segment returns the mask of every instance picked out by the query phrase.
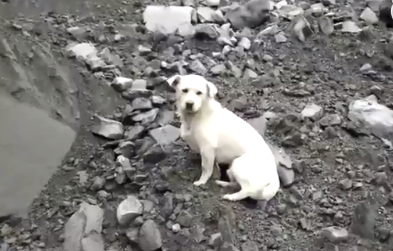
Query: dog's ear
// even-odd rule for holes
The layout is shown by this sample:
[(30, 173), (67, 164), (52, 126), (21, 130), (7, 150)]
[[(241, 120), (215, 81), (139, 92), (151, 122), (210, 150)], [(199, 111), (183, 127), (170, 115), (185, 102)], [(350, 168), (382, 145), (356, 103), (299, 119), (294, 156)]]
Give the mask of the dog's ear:
[(207, 92), (207, 93), (209, 97), (214, 98), (218, 91), (215, 85), (212, 83), (206, 80)]
[(175, 75), (171, 77), (172, 78), (167, 79), (167, 81), (169, 85), (170, 86), (174, 88), (176, 88), (176, 86), (180, 83), (181, 77), (180, 75)]

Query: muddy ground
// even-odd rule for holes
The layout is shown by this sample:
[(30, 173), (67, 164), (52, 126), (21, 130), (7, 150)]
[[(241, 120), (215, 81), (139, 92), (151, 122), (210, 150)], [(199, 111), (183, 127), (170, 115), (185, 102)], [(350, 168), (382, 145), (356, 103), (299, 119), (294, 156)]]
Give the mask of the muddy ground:
[[(285, 42), (273, 35), (264, 37), (261, 44), (254, 43), (245, 54), (233, 52), (225, 57), (214, 58), (214, 65), (223, 64), (225, 69), (214, 76), (210, 70), (205, 75), (219, 87), (219, 102), (247, 120), (266, 114), (275, 115), (278, 119), (271, 117), (265, 137), (275, 145), (283, 147), (290, 156), (295, 176), (272, 201), (268, 209), (262, 209), (259, 204), (251, 201), (233, 203), (220, 200), (225, 191), (211, 181), (203, 189), (191, 185), (199, 176), (199, 158), (186, 147), (180, 139), (161, 148), (153, 143), (148, 131), (166, 124), (178, 126), (177, 118), (173, 117), (173, 92), (166, 87), (162, 77), (174, 75), (176, 70), (161, 69), (156, 63), (162, 61), (175, 62), (186, 49), (192, 55), (202, 54), (201, 61), (208, 65), (214, 51), (222, 51), (222, 46), (211, 40), (189, 39), (183, 40), (173, 36), (163, 40), (161, 36), (148, 33), (142, 22), (142, 12), (149, 3), (136, 1), (28, 1), (9, 0), (0, 2), (2, 45), (0, 49), (1, 91), (45, 111), (52, 117), (73, 128), (77, 134), (73, 145), (56, 172), (31, 205), (28, 218), (22, 218), (11, 215), (0, 216), (2, 250), (59, 250), (68, 245), (68, 250), (193, 250), (314, 250), (391, 250), (393, 246), (393, 232), (392, 155), (388, 144), (367, 131), (351, 124), (347, 117), (347, 108), (350, 101), (375, 93), (381, 104), (393, 107), (392, 79), (392, 32), (381, 21), (357, 33), (347, 33), (336, 30), (329, 36), (317, 31), (302, 42), (292, 35), (290, 22), (279, 20), (278, 25), (284, 32)], [(108, 84), (114, 77), (113, 72), (134, 79), (144, 79), (156, 96), (164, 98), (165, 104), (159, 103), (161, 122), (143, 123), (143, 131), (132, 137), (133, 146), (129, 149), (131, 164), (137, 171), (133, 180), (120, 181), (114, 150), (119, 143), (93, 136), (94, 114), (122, 122), (128, 102)], [(70, 240), (66, 223), (73, 214), (78, 211), (82, 202), (98, 206), (105, 213), (97, 218), (99, 241), (70, 249)], [(72, 41), (92, 41), (100, 51), (105, 48), (120, 56), (122, 63), (116, 66), (116, 71), (94, 73), (82, 62), (68, 57), (65, 48)], [(143, 202), (144, 210), (130, 226), (119, 226), (116, 217), (116, 208), (127, 195), (135, 195)], [(326, 7), (334, 13), (351, 6), (357, 17), (366, 8), (366, 2), (337, 2)], [(312, 102), (325, 110), (318, 119), (300, 119), (299, 115), (305, 106)], [(142, 248), (140, 226), (153, 228), (152, 246)], [(67, 32), (67, 27), (89, 27), (91, 31), (76, 37)], [(237, 76), (236, 68), (230, 66), (229, 61), (241, 70), (250, 69), (259, 76), (247, 78), (250, 72)], [(268, 22), (251, 31), (253, 37), (272, 22)], [(115, 42), (115, 30), (125, 37)], [(139, 45), (150, 48), (151, 52), (141, 51)], [(360, 70), (365, 64), (369, 64), (367, 72)], [(76, 226), (74, 230), (69, 224), (68, 231), (79, 232)], [(154, 232), (156, 226), (160, 233)]]

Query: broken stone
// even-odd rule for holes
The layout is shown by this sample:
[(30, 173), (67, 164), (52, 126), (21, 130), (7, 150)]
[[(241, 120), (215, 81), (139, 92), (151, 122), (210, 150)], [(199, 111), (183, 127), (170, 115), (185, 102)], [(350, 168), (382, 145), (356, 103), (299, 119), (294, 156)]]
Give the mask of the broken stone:
[(104, 48), (99, 54), (99, 55), (107, 64), (111, 64), (116, 66), (120, 68), (122, 68), (124, 65), (122, 59), (117, 55), (110, 52), (109, 48)]
[(342, 27), (341, 31), (343, 32), (354, 33), (359, 33), (361, 30), (357, 25), (355, 22), (349, 20), (342, 22)]
[(158, 144), (163, 145), (167, 145), (172, 143), (177, 140), (180, 136), (180, 132), (179, 128), (175, 127), (171, 125), (165, 125), (165, 126), (151, 130), (149, 133), (156, 141)]
[(99, 135), (108, 139), (112, 139), (117, 140), (123, 138), (124, 130), (122, 123), (119, 122), (114, 120), (107, 119), (103, 117), (96, 115), (95, 118), (96, 118), (96, 122), (92, 129), (92, 132), (97, 135)]
[(139, 246), (142, 250), (143, 251), (154, 251), (160, 249), (162, 246), (162, 241), (161, 234), (155, 222), (154, 221), (149, 219), (149, 220), (145, 221), (139, 231), (139, 238), (138, 242)]
[(326, 17), (321, 17), (318, 19), (318, 23), (321, 30), (325, 35), (329, 35), (333, 33), (334, 29), (333, 21), (328, 17), (324, 16)]
[(280, 32), (276, 34), (275, 33), (275, 37), (274, 35), (276, 43), (283, 43), (287, 42), (287, 37), (286, 39), (285, 33), (281, 32)]
[(203, 64), (197, 59), (196, 59), (190, 64), (189, 68), (194, 72), (203, 76), (204, 75), (207, 73), (207, 70)]
[(176, 219), (177, 223), (179, 223), (182, 227), (186, 227), (187, 228), (191, 226), (193, 219), (193, 217), (188, 211), (182, 210), (178, 215)]
[(132, 105), (133, 110), (149, 110), (153, 108), (153, 106), (151, 100), (147, 98), (142, 97), (140, 98), (135, 98), (131, 103), (131, 107)]
[(342, 121), (340, 115), (336, 114), (329, 114), (325, 116), (319, 121), (319, 123), (320, 125), (325, 127), (329, 126), (340, 125)]
[(309, 118), (314, 121), (316, 121), (320, 119), (322, 117), (323, 111), (322, 107), (318, 106), (318, 105), (311, 103), (313, 104), (309, 104), (302, 110), (301, 114), (303, 118)]
[(279, 10), (278, 8), (278, 13), (280, 16), (289, 20), (293, 20), (296, 17), (304, 14), (304, 12), (302, 8), (294, 5), (284, 5), (286, 6), (282, 6)]
[(143, 18), (147, 29), (152, 32), (158, 32), (162, 34), (167, 35), (175, 33), (183, 24), (191, 25), (192, 18), (194, 11), (193, 7), (187, 6), (159, 6), (149, 5), (145, 10), (143, 14)]
[(120, 168), (121, 166), (122, 170), (127, 177), (131, 180), (133, 179), (136, 172), (136, 169), (131, 166), (131, 163), (129, 159), (122, 155), (119, 155), (116, 159), (116, 163)]
[(299, 16), (294, 19), (294, 23), (293, 30), (296, 35), (300, 41), (304, 42), (305, 40), (313, 34), (313, 32), (308, 21), (302, 16)]
[(376, 14), (368, 7), (367, 8), (366, 7), (362, 13), (361, 12), (360, 18), (366, 22), (368, 24), (374, 24), (378, 23), (379, 20)]
[(197, 10), (197, 14), (198, 18), (201, 23), (209, 22), (213, 22), (214, 20), (215, 11), (211, 8), (207, 7), (198, 7)]
[(379, 137), (386, 138), (389, 134), (393, 132), (393, 111), (387, 107), (378, 103), (377, 99), (373, 94), (363, 99), (356, 100), (351, 102), (349, 106), (348, 117), (351, 121), (363, 123), (366, 127), (371, 127), (373, 133)]
[(116, 91), (121, 92), (132, 87), (133, 80), (129, 78), (121, 77), (116, 77), (111, 84), (111, 85)]
[(140, 122), (140, 125), (148, 125), (154, 122), (156, 118), (159, 111), (159, 110), (160, 109), (156, 108), (154, 109), (153, 109), (143, 113), (140, 113), (132, 117), (132, 120), (135, 122)]
[(236, 29), (242, 29), (245, 27), (253, 28), (262, 24), (268, 20), (270, 13), (269, 15), (270, 8), (270, 4), (268, 0), (249, 0), (245, 5), (237, 6), (234, 8), (230, 9), (226, 12), (225, 17), (232, 25)]
[(323, 236), (329, 240), (330, 241), (335, 243), (347, 240), (349, 236), (348, 231), (345, 229), (339, 227), (333, 226), (325, 228), (322, 231)]
[(243, 76), (245, 79), (253, 79), (258, 77), (258, 74), (252, 70), (248, 68), (247, 67), (244, 71)]
[(242, 47), (246, 50), (249, 50), (251, 47), (251, 41), (246, 37), (242, 37), (238, 44), (238, 45)]
[(128, 195), (126, 199), (121, 202), (117, 209), (117, 219), (120, 225), (126, 226), (128, 225), (139, 216), (141, 216), (143, 212), (143, 206), (141, 202), (135, 196), (131, 195)]
[(210, 69), (210, 72), (214, 75), (220, 75), (226, 71), (226, 68), (224, 64), (218, 64), (214, 66)]
[(216, 248), (219, 247), (222, 243), (223, 241), (221, 233), (215, 233), (211, 235), (209, 242), (209, 246), (214, 247), (212, 248)]
[(89, 43), (72, 43), (68, 45), (67, 44), (66, 50), (69, 54), (69, 56), (80, 58), (85, 61), (89, 58), (92, 57), (97, 57), (97, 51), (93, 44)]
[(289, 186), (294, 183), (295, 177), (295, 173), (293, 169), (289, 169), (278, 165), (277, 168), (278, 174), (280, 178), (281, 182), (281, 183), (284, 187)]
[(200, 36), (204, 38), (207, 37), (210, 39), (217, 39), (219, 35), (217, 29), (214, 24), (199, 24), (195, 26), (195, 36), (198, 37)]

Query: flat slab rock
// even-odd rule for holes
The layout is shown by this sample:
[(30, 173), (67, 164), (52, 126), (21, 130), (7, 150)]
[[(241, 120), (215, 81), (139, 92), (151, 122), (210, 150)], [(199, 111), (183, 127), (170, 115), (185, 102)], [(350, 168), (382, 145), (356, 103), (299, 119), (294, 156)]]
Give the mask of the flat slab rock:
[(139, 216), (142, 215), (143, 211), (143, 206), (141, 202), (135, 196), (131, 195), (128, 195), (126, 199), (121, 202), (117, 209), (117, 219), (120, 225), (125, 225), (129, 224)]
[(119, 122), (114, 120), (108, 119), (105, 118), (100, 116), (96, 116), (95, 120), (95, 124), (93, 125), (92, 132), (97, 135), (104, 137), (108, 139), (113, 139), (115, 140), (123, 138), (124, 130), (123, 124)]
[(180, 129), (171, 125), (165, 125), (165, 126), (151, 130), (149, 133), (156, 141), (158, 144), (162, 145), (166, 145), (170, 144), (178, 139), (180, 135)]
[(143, 14), (143, 18), (147, 29), (152, 32), (159, 32), (166, 35), (175, 33), (178, 30), (186, 29), (192, 27), (191, 22), (195, 13), (194, 7), (186, 6), (147, 6)]

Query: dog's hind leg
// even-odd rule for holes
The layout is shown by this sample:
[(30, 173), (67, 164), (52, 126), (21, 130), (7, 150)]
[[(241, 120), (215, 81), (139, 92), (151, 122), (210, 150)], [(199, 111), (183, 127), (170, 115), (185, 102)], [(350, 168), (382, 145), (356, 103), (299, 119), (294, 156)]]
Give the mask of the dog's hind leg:
[(246, 190), (243, 189), (239, 191), (239, 192), (231, 194), (227, 194), (223, 196), (224, 201), (225, 200), (234, 201), (238, 201), (246, 198), (249, 197), (249, 192)]

